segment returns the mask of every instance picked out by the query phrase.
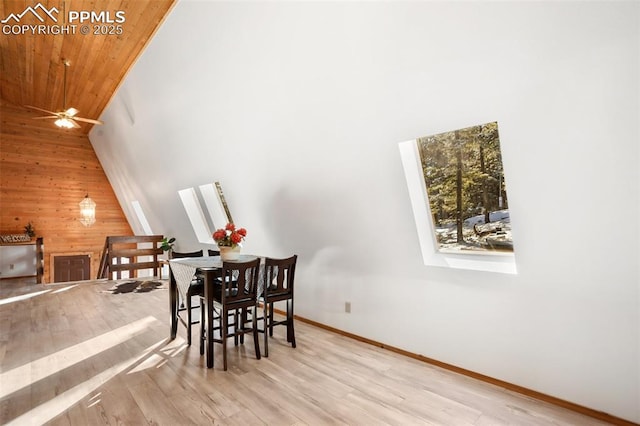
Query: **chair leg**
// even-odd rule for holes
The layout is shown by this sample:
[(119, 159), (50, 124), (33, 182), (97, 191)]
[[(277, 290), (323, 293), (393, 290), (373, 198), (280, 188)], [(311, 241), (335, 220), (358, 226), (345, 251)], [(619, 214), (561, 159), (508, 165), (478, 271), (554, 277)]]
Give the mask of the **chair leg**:
[[(244, 308), (240, 311), (240, 330), (244, 330), (246, 322), (247, 322), (247, 310), (248, 309)], [(240, 344), (244, 344), (244, 333), (241, 333), (239, 337), (240, 339)]]
[(261, 359), (261, 355), (259, 345), (259, 341), (257, 323), (257, 308), (258, 307), (254, 306), (252, 314), (252, 323), (254, 342), (254, 347), (256, 355), (256, 359)]
[(263, 315), (264, 327), (263, 325), (264, 337), (265, 357), (268, 357), (268, 316), (267, 318), (268, 312), (268, 308), (267, 310), (268, 305), (265, 300), (263, 304)]
[(238, 330), (238, 325), (239, 317), (237, 308), (234, 312), (234, 345), (237, 346), (238, 346), (239, 341)]
[(223, 365), (224, 371), (227, 371), (227, 346), (228, 316), (228, 312), (224, 308), (221, 312), (220, 324), (221, 324), (222, 349), (223, 353)]
[(274, 305), (272, 301), (270, 304), (269, 302), (269, 336), (272, 337), (273, 335), (273, 317)]
[(187, 319), (187, 340), (188, 346), (191, 346), (191, 335), (192, 315), (191, 309), (192, 307), (192, 300), (191, 302), (192, 297), (188, 294), (186, 299)]
[(205, 305), (202, 299), (200, 299), (200, 318), (201, 316), (200, 325), (200, 355), (203, 355), (205, 350), (204, 343), (205, 345), (205, 328), (206, 320), (205, 322), (206, 317), (205, 312)]
[(287, 303), (287, 341), (291, 343), (293, 348), (296, 348), (295, 334), (294, 329), (293, 302), (293, 300), (288, 300)]

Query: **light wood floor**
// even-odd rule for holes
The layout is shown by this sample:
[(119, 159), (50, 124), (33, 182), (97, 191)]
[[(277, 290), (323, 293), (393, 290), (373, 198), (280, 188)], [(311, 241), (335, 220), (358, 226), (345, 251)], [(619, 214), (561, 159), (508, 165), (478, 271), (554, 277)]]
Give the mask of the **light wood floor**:
[(249, 425), (334, 425), (602, 425), (606, 423), (420, 362), (298, 321), (296, 325), (297, 348), (293, 349), (285, 343), (284, 327), (278, 327), (270, 344), (270, 357), (256, 360), (251, 342), (229, 349), (229, 371), (222, 371), (221, 346), (216, 344), (215, 369), (207, 370), (196, 346), (187, 347), (185, 343), (186, 329), (180, 325), (176, 341), (168, 340), (168, 291), (166, 287), (146, 293), (110, 294), (111, 282), (88, 282), (75, 285), (40, 285), (4, 280), (0, 282), (0, 424), (51, 425), (176, 425), (199, 424)]

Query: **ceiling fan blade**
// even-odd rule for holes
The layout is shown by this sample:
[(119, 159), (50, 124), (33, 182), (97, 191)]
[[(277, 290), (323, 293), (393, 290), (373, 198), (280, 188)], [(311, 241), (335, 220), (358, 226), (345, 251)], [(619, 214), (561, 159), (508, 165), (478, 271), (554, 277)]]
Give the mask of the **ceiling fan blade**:
[(79, 117), (73, 117), (73, 120), (89, 123), (101, 125), (105, 123), (101, 122), (103, 121), (91, 119)]
[(75, 119), (68, 118), (69, 122), (73, 125), (73, 128), (79, 128), (81, 127), (77, 122), (76, 124)]
[(71, 117), (72, 117), (78, 113), (79, 111), (76, 109), (72, 107), (72, 108), (67, 109), (64, 113)]
[(59, 117), (57, 115), (53, 115), (51, 116), (34, 117), (31, 118), (34, 119), (55, 119)]
[(51, 114), (56, 114), (56, 117), (58, 113), (56, 112), (51, 111), (37, 107), (28, 105), (25, 105), (25, 107), (37, 110)]

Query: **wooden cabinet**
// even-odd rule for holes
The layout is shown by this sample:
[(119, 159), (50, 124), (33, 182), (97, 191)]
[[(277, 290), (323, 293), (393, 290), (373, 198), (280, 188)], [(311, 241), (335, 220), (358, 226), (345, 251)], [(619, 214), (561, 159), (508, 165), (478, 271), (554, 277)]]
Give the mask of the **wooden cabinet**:
[(54, 282), (60, 282), (81, 281), (90, 279), (90, 255), (86, 254), (82, 255), (59, 255), (53, 257), (54, 261), (53, 273), (54, 275)]

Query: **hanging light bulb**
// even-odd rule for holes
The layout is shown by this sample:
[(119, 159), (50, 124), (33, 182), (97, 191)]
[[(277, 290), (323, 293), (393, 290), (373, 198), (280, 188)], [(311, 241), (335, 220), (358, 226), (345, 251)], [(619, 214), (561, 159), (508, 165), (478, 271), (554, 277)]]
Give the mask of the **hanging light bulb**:
[(81, 214), (80, 222), (85, 226), (90, 226), (95, 223), (96, 219), (95, 218), (95, 210), (96, 204), (87, 194), (83, 200), (79, 203), (80, 209), (80, 216)]
[(62, 128), (66, 128), (69, 129), (74, 127), (73, 123), (68, 119), (66, 118), (60, 118), (55, 121), (55, 125)]

